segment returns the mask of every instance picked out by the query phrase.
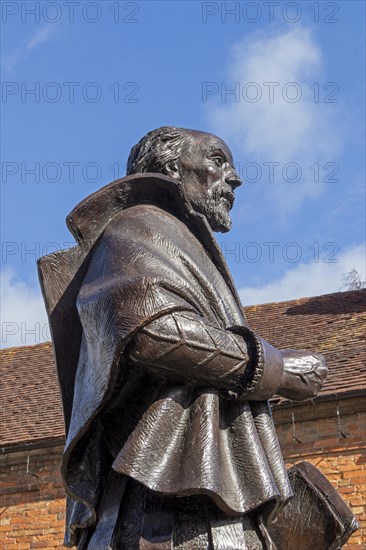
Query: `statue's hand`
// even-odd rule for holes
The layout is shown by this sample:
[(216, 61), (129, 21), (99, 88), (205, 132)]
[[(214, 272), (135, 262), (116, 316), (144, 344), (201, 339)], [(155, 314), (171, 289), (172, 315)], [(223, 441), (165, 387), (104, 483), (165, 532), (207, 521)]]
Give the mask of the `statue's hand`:
[(286, 349), (281, 351), (284, 362), (284, 370), (281, 384), (279, 389), (278, 394), (292, 400), (301, 401), (315, 397), (321, 389), (328, 373), (328, 370), (325, 364), (325, 358), (320, 354), (297, 350)]

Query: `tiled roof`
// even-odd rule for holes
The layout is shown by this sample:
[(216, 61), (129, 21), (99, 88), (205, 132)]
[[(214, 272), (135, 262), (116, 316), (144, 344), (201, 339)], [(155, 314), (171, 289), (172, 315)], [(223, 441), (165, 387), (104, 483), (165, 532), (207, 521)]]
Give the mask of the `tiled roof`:
[[(249, 307), (245, 309), (249, 324), (260, 335), (278, 348), (294, 348), (322, 352), (326, 357), (329, 368), (329, 377), (320, 395), (345, 394), (366, 388), (366, 352), (364, 340), (366, 313), (366, 290), (337, 293), (316, 297)], [(1, 378), (0, 445), (5, 446), (56, 439), (64, 436), (64, 427), (62, 409), (51, 344), (47, 342), (39, 345), (4, 349), (0, 350), (1, 368)]]
[(245, 308), (248, 322), (251, 328), (277, 348), (281, 349), (286, 348), (302, 349), (321, 353), (326, 357), (329, 373), (325, 384), (319, 396), (324, 396), (332, 394), (341, 394), (366, 389), (366, 347), (365, 343), (366, 327), (366, 290), (358, 290), (331, 294), (310, 298), (304, 298), (292, 301), (267, 304)]
[(64, 436), (64, 425), (61, 401), (56, 372), (54, 364), (52, 347), (51, 342), (30, 346), (16, 347), (0, 350), (0, 361), (1, 365), (0, 376), (1, 405), (0, 414), (0, 445), (4, 446), (57, 438)]

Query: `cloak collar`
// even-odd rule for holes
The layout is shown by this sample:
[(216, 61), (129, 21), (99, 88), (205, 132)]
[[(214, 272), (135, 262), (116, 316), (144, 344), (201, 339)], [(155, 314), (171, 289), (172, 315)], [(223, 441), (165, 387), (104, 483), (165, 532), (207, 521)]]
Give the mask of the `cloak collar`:
[(223, 256), (205, 217), (194, 211), (179, 181), (159, 173), (144, 173), (132, 175), (116, 180), (90, 195), (78, 204), (66, 218), (67, 225), (77, 242), (77, 246), (41, 257), (38, 261), (38, 274), (48, 316), (52, 338), (55, 360), (63, 403), (66, 428), (66, 433), (69, 427), (74, 389), (74, 382), (78, 364), (83, 331), (76, 306), (76, 300), (88, 268), (90, 255), (95, 244), (111, 221), (120, 211), (138, 204), (153, 204), (170, 212), (184, 222), (196, 237), (201, 242), (219, 271), (228, 285), (239, 308), (243, 308), (230, 273)]

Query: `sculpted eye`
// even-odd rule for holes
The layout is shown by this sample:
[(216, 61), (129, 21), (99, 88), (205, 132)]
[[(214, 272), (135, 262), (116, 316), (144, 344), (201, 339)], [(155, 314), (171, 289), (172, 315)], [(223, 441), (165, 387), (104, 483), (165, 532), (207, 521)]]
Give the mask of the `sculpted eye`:
[(212, 158), (213, 162), (214, 161), (216, 165), (220, 167), (222, 166), (224, 162), (222, 158), (223, 157), (217, 156), (213, 157)]

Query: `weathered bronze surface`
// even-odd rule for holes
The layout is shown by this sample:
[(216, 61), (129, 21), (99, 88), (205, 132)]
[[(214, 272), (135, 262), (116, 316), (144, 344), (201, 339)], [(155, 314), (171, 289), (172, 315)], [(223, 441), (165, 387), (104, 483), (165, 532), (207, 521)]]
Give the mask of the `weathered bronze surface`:
[[(306, 351), (276, 350), (248, 328), (235, 285), (211, 231), (228, 231), (231, 226), (230, 212), (240, 180), (235, 172), (231, 152), (221, 138), (202, 132), (167, 127), (150, 132), (130, 152), (127, 176), (108, 185), (81, 202), (66, 219), (78, 245), (39, 259), (40, 278), (50, 322), (64, 408), (67, 438), (61, 471), (68, 497), (65, 544), (82, 550), (127, 549), (275, 549), (273, 522), (277, 512), (293, 495), (291, 484), (281, 454), (267, 400), (276, 393), (297, 401), (314, 397), (321, 388), (327, 372), (322, 355)], [(316, 546), (311, 538), (311, 550), (325, 550), (325, 546)]]
[(269, 525), (269, 530), (277, 548), (282, 548), (288, 550), (301, 550), (318, 549), (337, 550), (345, 544), (350, 536), (359, 527), (351, 511), (327, 479), (311, 464), (304, 461), (289, 469), (289, 476), (294, 493), (294, 497), (287, 502), (277, 513), (274, 520)]

